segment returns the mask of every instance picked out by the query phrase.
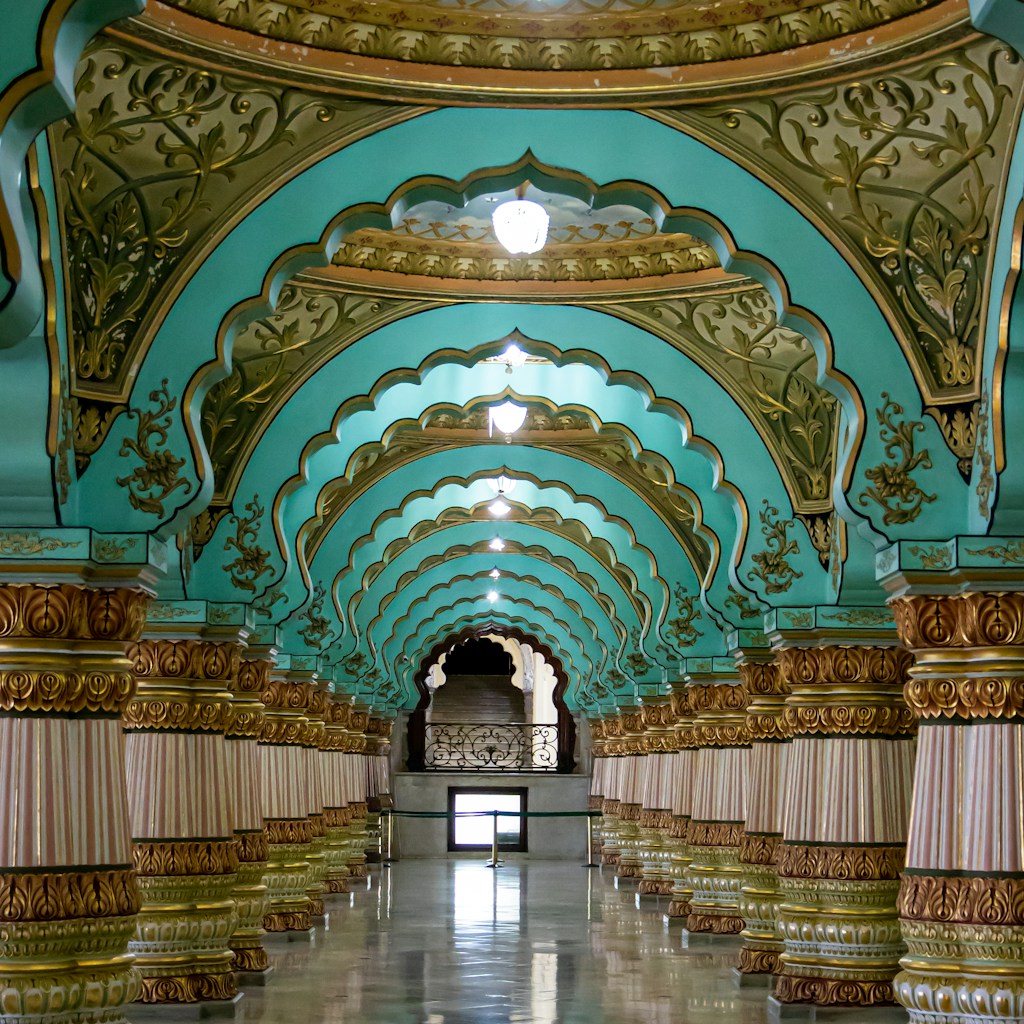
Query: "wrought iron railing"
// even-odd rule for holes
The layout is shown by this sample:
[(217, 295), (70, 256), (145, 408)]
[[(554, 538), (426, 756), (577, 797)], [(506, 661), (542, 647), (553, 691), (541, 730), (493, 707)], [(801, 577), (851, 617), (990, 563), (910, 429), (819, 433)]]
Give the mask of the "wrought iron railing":
[(558, 764), (558, 726), (551, 724), (443, 723), (431, 722), (426, 725), (425, 770), (505, 771), (556, 771)]

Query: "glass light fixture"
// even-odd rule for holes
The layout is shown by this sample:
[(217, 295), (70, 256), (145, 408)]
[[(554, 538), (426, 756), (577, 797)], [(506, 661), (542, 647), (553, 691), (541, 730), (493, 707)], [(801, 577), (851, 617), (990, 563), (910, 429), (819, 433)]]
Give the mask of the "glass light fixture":
[(511, 494), (517, 483), (515, 479), (502, 475), (496, 478), (491, 478), (487, 480), (488, 484), (495, 493)]
[(511, 343), (501, 355), (500, 359), (506, 363), (506, 373), (511, 374), (514, 367), (520, 367), (526, 362), (527, 354), (520, 349), (515, 343)]
[(494, 428), (506, 435), (506, 440), (510, 440), (511, 435), (519, 429), (525, 421), (527, 413), (526, 407), (519, 406), (510, 401), (506, 401), (497, 406), (489, 407), (490, 434), (493, 435)]
[(499, 593), (495, 590), (489, 590), (486, 596), (487, 600), (491, 603), (495, 603), (499, 598)]
[(549, 217), (544, 207), (537, 203), (520, 198), (502, 203), (492, 211), (492, 222), (495, 234), (500, 244), (512, 255), (532, 254), (542, 249), (547, 239)]
[(501, 492), (499, 492), (499, 497), (488, 506), (488, 509), (491, 514), (498, 517), (502, 517), (508, 514), (512, 507), (506, 503), (501, 496)]
[(496, 536), (490, 541), (489, 546), (492, 551), (504, 551), (505, 545), (500, 536)]
[(493, 579), (497, 579), (500, 578), (500, 572), (498, 568), (494, 567), (488, 575)]

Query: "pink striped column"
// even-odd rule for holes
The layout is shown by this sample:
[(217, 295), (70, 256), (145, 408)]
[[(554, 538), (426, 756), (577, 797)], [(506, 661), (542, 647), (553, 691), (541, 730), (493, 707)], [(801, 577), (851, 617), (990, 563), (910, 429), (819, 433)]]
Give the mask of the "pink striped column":
[(696, 718), (690, 702), (688, 689), (684, 687), (673, 691), (671, 699), (675, 737), (673, 744), (676, 748), (670, 786), (672, 821), (670, 828), (670, 860), (673, 883), (667, 917), (685, 919), (689, 913), (692, 890), (689, 881), (689, 868), (692, 859), (687, 839), (691, 817), (697, 754), (693, 737), (693, 728)]
[(350, 814), (347, 803), (346, 786), (346, 749), (348, 738), (348, 722), (351, 705), (337, 697), (329, 697), (325, 711), (325, 731), (320, 757), (324, 810), (326, 869), (325, 888), (327, 895), (350, 892), (348, 883), (349, 829)]
[(911, 1024), (991, 1024), (1024, 1021), (1024, 654), (1024, 593), (999, 591), (897, 597), (891, 602), (901, 638), (917, 659), (904, 693), (920, 725), (907, 859), (899, 894), (900, 921), (907, 946), (895, 984), (896, 999), (909, 1010)]
[(642, 866), (638, 890), (640, 895), (666, 895), (671, 891), (672, 881), (669, 871), (668, 833), (671, 822), (671, 803), (669, 783), (673, 761), (674, 733), (671, 726), (672, 712), (669, 696), (646, 700), (642, 713), (645, 731), (643, 740), (644, 748), (638, 851)]
[(269, 853), (269, 845), (262, 815), (261, 787), (258, 745), (265, 726), (264, 706), (260, 697), (268, 682), (271, 664), (268, 657), (243, 657), (232, 690), (233, 718), (226, 732), (229, 762), (232, 769), (232, 816), (238, 860), (238, 881), (232, 892), (239, 921), (229, 943), (234, 953), (233, 966), (236, 971), (259, 974), (269, 969), (269, 961), (261, 939), (264, 934), (263, 921), (269, 906), (269, 899), (264, 881)]
[(785, 647), (778, 651), (779, 666), (792, 691), (786, 699), (786, 727), (792, 738), (784, 814), (784, 840), (777, 859), (782, 899), (778, 918), (785, 945), (775, 993), (779, 1001), (858, 1006), (892, 1003), (892, 982), (903, 947), (896, 909), (899, 874), (903, 866), (914, 755), (914, 723), (901, 695), (911, 657), (903, 648), (860, 645), (827, 645), (819, 647)]
[(141, 900), (133, 871), (120, 716), (135, 688), (125, 647), (141, 635), (148, 595), (138, 589), (8, 583), (0, 585), (0, 852), (0, 984), (3, 1018), (47, 1024), (74, 1024), (85, 1019), (124, 1024), (124, 1005), (137, 997), (142, 983), (128, 950)]
[(620, 717), (623, 724), (623, 745), (626, 752), (620, 769), (622, 774), (619, 783), (619, 826), (618, 837), (620, 853), (615, 875), (620, 878), (638, 878), (642, 876), (643, 867), (639, 849), (642, 790), (646, 753), (645, 728), (642, 709), (624, 710)]
[(143, 903), (132, 948), (143, 977), (141, 1001), (149, 1003), (185, 1003), (232, 999), (237, 991), (229, 942), (238, 922), (232, 892), (238, 881), (226, 730), (232, 719), (230, 686), (238, 674), (241, 645), (194, 639), (153, 639), (143, 639), (129, 648), (138, 689), (124, 716), (130, 822)]
[(308, 813), (306, 789), (307, 759), (303, 743), (308, 723), (306, 712), (312, 688), (308, 682), (293, 682), (279, 676), (276, 667), (261, 697), (265, 707), (265, 724), (258, 752), (261, 792), (261, 809), (269, 845), (265, 881), (270, 905), (262, 924), (268, 932), (307, 931), (310, 927), (310, 900), (308, 892), (311, 872), (312, 828)]
[(364, 753), (366, 748), (366, 733), (369, 723), (369, 713), (353, 707), (349, 714), (346, 772), (346, 796), (351, 815), (349, 829), (350, 840), (348, 866), (351, 877), (363, 878), (367, 876), (366, 850), (369, 839), (367, 827), (368, 812), (367, 803), (367, 777)]
[(325, 718), (327, 711), (327, 696), (322, 686), (314, 686), (311, 691), (307, 712), (307, 724), (303, 737), (305, 768), (305, 793), (307, 812), (311, 829), (311, 851), (305, 856), (311, 867), (307, 891), (310, 901), (310, 913), (312, 917), (323, 917), (325, 913), (324, 896), (326, 891), (325, 880), (327, 869), (325, 817), (320, 751), (325, 738)]
[(621, 855), (619, 837), (621, 826), (619, 814), (626, 746), (621, 718), (617, 716), (603, 720), (603, 731), (605, 736), (604, 749), (608, 762), (605, 767), (603, 784), (604, 794), (601, 823), (602, 849), (602, 864), (606, 866), (617, 866)]
[(783, 833), (783, 794), (786, 783), (788, 746), (784, 721), (785, 700), (788, 689), (774, 662), (774, 655), (768, 650), (743, 650), (737, 653), (739, 669), (749, 700), (745, 725), (751, 741), (745, 824), (738, 859), (744, 874), (741, 888), (740, 911), (744, 924), (738, 969), (745, 974), (771, 974), (779, 971), (783, 943), (778, 930), (778, 909), (781, 898), (775, 862)]
[(692, 857), (689, 872), (692, 893), (687, 929), (694, 932), (739, 933), (744, 925), (739, 906), (742, 871), (738, 863), (739, 848), (746, 815), (746, 790), (750, 750), (746, 729), (746, 693), (738, 678), (734, 681), (698, 682), (689, 685), (690, 699), (697, 715), (693, 730), (694, 740), (698, 745), (692, 814), (687, 837)]

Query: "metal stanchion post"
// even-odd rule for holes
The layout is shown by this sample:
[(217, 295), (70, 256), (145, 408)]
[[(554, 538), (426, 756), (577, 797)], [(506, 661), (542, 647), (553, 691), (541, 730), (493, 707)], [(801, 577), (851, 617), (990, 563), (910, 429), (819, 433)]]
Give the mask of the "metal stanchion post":
[(387, 815), (386, 845), (386, 857), (382, 857), (382, 865), (390, 866), (392, 862), (393, 838), (393, 813), (390, 808), (385, 812)]
[(588, 813), (586, 817), (587, 829), (587, 861), (583, 866), (586, 868), (594, 868), (600, 866), (594, 861), (593, 850), (594, 852), (593, 839), (593, 817)]
[(499, 812), (492, 812), (493, 818), (493, 829), (492, 850), (491, 859), (486, 866), (490, 868), (498, 868), (501, 864), (498, 857), (499, 846), (498, 833), (498, 822)]

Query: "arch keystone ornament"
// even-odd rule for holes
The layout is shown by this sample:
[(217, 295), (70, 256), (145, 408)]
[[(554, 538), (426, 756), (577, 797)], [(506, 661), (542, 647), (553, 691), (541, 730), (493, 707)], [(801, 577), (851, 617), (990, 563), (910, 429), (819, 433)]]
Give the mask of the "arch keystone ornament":
[(912, 1024), (988, 1024), (1024, 1021), (1024, 844), (1021, 839), (1022, 765), (1024, 761), (1024, 598), (1018, 569), (1000, 559), (1000, 550), (1011, 550), (1020, 538), (960, 538), (941, 546), (951, 555), (946, 569), (928, 569), (903, 543), (884, 553), (892, 567), (883, 574), (900, 637), (916, 658), (905, 689), (908, 704), (919, 723), (918, 754), (911, 828), (898, 905), (906, 952), (894, 984), (897, 1001), (908, 1009)]

